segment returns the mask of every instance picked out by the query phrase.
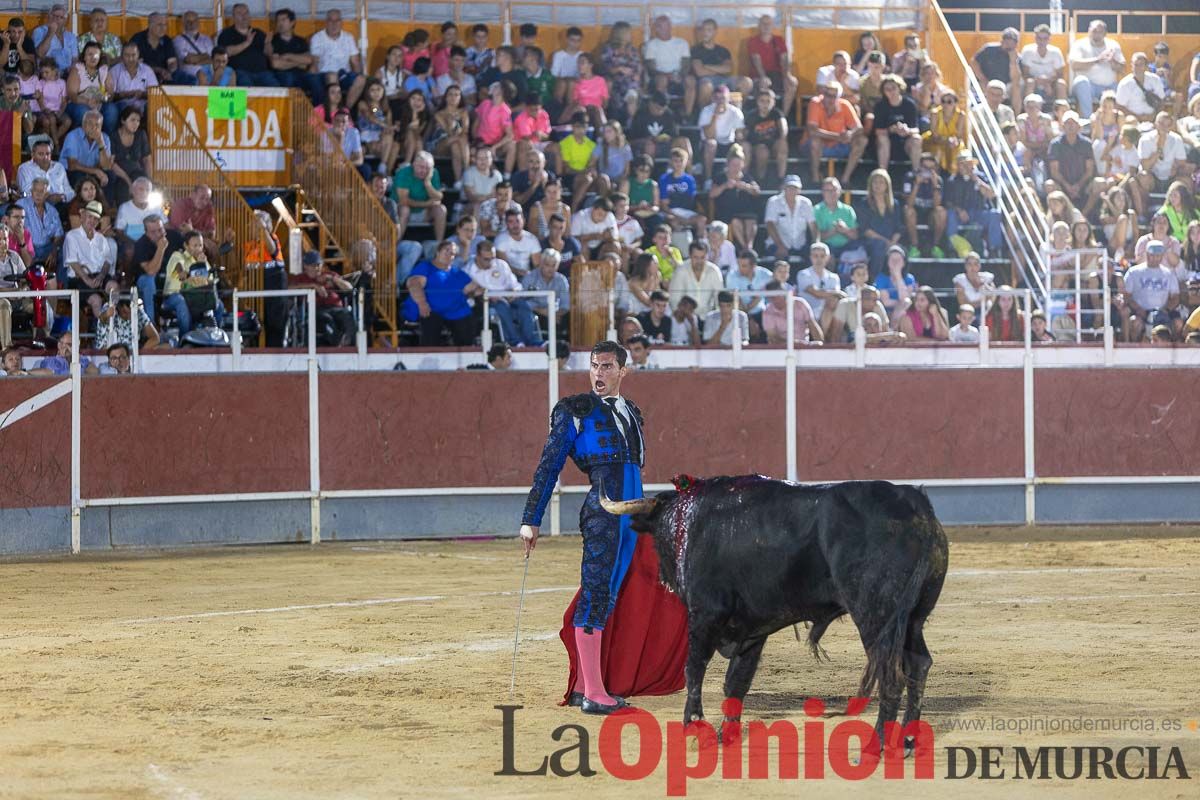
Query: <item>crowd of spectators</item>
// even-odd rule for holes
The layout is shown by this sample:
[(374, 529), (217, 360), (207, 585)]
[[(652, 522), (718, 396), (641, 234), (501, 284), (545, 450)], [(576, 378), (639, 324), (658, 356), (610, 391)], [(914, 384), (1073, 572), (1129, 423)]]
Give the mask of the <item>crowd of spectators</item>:
[[(374, 73), (336, 8), (310, 39), (295, 34), (296, 13), (278, 8), (262, 30), (240, 2), (214, 39), (203, 33), (196, 12), (183, 13), (179, 36), (168, 36), (166, 14), (154, 13), (126, 42), (111, 32), (103, 8), (87, 14), (85, 34), (70, 33), (62, 5), (28, 35), (18, 17), (0, 35), (1, 109), (20, 113), (28, 156), (6, 193), (7, 249), (0, 265), (14, 287), (35, 263), (45, 266), (47, 287), (76, 287), (115, 342), (141, 333), (153, 344), (164, 308), (184, 331), (195, 321), (184, 295), (212, 284), (207, 270), (222, 242), (205, 185), (164, 207), (144, 126), (147, 88), (161, 84), (295, 87), (307, 93), (333, 141), (360, 170), (396, 225), (400, 311), (424, 346), (471, 344), (479, 334), (482, 293), (553, 291), (559, 326), (569, 322), (572, 268), (579, 261), (609, 260), (616, 266), (616, 310), (622, 337), (652, 345), (727, 346), (734, 341), (780, 343), (787, 300), (765, 293), (795, 290), (795, 337), (803, 344), (850, 342), (860, 324), (872, 343), (970, 341), (985, 324), (993, 340), (1022, 337), (1026, 322), (1016, 304), (989, 295), (998, 283), (979, 264), (1006, 256), (994, 174), (967, 149), (965, 106), (913, 32), (898, 53), (887, 53), (870, 32), (858, 36), (856, 51), (837, 50), (815, 74), (816, 96), (801, 98), (786, 44), (767, 14), (744, 43), (749, 63), (738, 63), (710, 18), (684, 39), (664, 14), (640, 48), (628, 23), (615, 23), (602, 44), (589, 52), (577, 27), (555, 40), (530, 23), (518, 26), (514, 44), (497, 46), (498, 30), (483, 24), (411, 31)], [(1184, 334), (1200, 292), (1200, 155), (1200, 56), (1185, 81), (1171, 74), (1167, 45), (1128, 57), (1098, 20), (1064, 57), (1042, 25), (1023, 49), (1013, 28), (972, 55), (971, 66), (1052, 227), (1045, 261), (1062, 267), (1081, 246), (1108, 249), (1116, 320), (1125, 339)], [(550, 311), (542, 297), (494, 297), (489, 304), (503, 340), (512, 346), (542, 346)], [(351, 341), (355, 324), (344, 294), (357, 284), (311, 255), (295, 284), (316, 286), (339, 345)], [(951, 320), (934, 292), (911, 273), (910, 261), (960, 258), (964, 270), (954, 280), (958, 314)], [(114, 292), (137, 286), (143, 309), (121, 309)], [(1070, 290), (1077, 277), (1056, 269), (1047, 279), (1056, 289)], [(850, 194), (865, 158), (872, 163), (862, 196)], [(1039, 335), (1066, 337), (1067, 331), (1030, 318)], [(807, 160), (811, 198), (793, 162)], [(1093, 288), (1101, 279), (1094, 265), (1078, 277)], [(0, 305), (0, 347), (12, 340)]]

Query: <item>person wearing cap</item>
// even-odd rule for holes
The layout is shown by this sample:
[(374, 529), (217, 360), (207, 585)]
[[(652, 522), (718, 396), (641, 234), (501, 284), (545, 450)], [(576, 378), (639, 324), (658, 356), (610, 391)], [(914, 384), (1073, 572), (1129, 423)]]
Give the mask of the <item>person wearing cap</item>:
[(847, 159), (842, 175), (842, 182), (848, 183), (867, 146), (868, 138), (859, 116), (852, 103), (844, 97), (842, 84), (831, 79), (809, 103), (806, 122), (809, 138), (811, 181), (815, 183), (819, 182), (822, 158)]
[(983, 45), (974, 55), (971, 60), (971, 67), (980, 84), (986, 84), (994, 80), (1000, 81), (1008, 87), (1020, 87), (1020, 68), (1017, 48), (1021, 36), (1016, 28), (1008, 27), (1003, 30), (999, 44), (994, 42)]
[(947, 213), (947, 234), (952, 237), (957, 234), (961, 226), (970, 223), (981, 226), (989, 255), (998, 252), (1002, 243), (1002, 219), (999, 211), (990, 206), (996, 195), (994, 188), (986, 182), (976, 169), (977, 163), (970, 151), (964, 148), (959, 154), (957, 161), (957, 171), (945, 183), (943, 200)]
[(91, 201), (83, 208), (80, 227), (70, 230), (64, 238), (64, 260), (69, 271), (67, 289), (80, 291), (80, 297), (88, 303), (92, 310), (94, 317), (99, 318), (103, 298), (120, 287), (112, 275), (116, 261), (115, 246), (97, 230), (104, 209), (99, 202)]
[(781, 192), (768, 199), (764, 212), (764, 221), (767, 231), (766, 255), (775, 258), (806, 257), (809, 242), (818, 239), (813, 203), (801, 194), (802, 184), (800, 177), (794, 174), (785, 176)]
[(1115, 90), (1120, 76), (1125, 67), (1125, 58), (1119, 44), (1106, 36), (1108, 28), (1103, 21), (1096, 19), (1089, 24), (1087, 36), (1077, 40), (1072, 44), (1069, 55), (1069, 63), (1075, 74), (1071, 88), (1071, 93), (1077, 101), (1081, 117), (1091, 117), (1095, 103), (1105, 90)]
[(1057, 46), (1050, 43), (1051, 37), (1050, 27), (1043, 23), (1034, 28), (1035, 41), (1025, 46), (1020, 52), (1018, 60), (1024, 81), (1023, 95), (1039, 94), (1044, 97), (1067, 98), (1067, 85), (1064, 77), (1065, 61), (1062, 51)]
[(1180, 302), (1179, 283), (1174, 273), (1162, 262), (1166, 249), (1162, 241), (1152, 239), (1146, 247), (1145, 261), (1126, 271), (1122, 293), (1129, 316), (1129, 323), (1125, 331), (1128, 342), (1141, 342), (1148, 331), (1158, 325), (1168, 325), (1174, 334), (1182, 333), (1183, 322), (1179, 309)]
[(1081, 134), (1080, 116), (1069, 110), (1062, 118), (1062, 134), (1052, 140), (1047, 152), (1047, 162), (1050, 177), (1084, 215), (1088, 217), (1098, 201), (1101, 187), (1096, 184), (1096, 173), (1094, 155), (1091, 141)]
[[(905, 174), (900, 193), (904, 198), (904, 219), (909, 245), (908, 258), (920, 258), (923, 250), (938, 258), (944, 255), (940, 246), (947, 224), (947, 213), (943, 203), (944, 182), (939, 172), (937, 159), (932, 152), (922, 153), (918, 166)], [(922, 249), (917, 225), (925, 226), (933, 234)]]
[(1007, 93), (1007, 88), (1003, 81), (994, 80), (987, 83), (984, 90), (985, 100), (999, 126), (1009, 123), (1015, 123), (1016, 119), (1015, 113), (1011, 107), (1002, 103)]
[(1141, 122), (1149, 122), (1153, 120), (1156, 113), (1166, 102), (1166, 86), (1161, 78), (1148, 70), (1149, 59), (1144, 52), (1135, 52), (1131, 58), (1131, 72), (1118, 82), (1116, 92), (1116, 101), (1119, 110), (1125, 114), (1135, 116)]
[(331, 317), (338, 331), (339, 339), (332, 346), (347, 346), (353, 344), (356, 330), (356, 323), (353, 312), (343, 301), (340, 293), (353, 291), (352, 285), (339, 275), (324, 267), (324, 263), (319, 251), (307, 251), (302, 258), (303, 272), (299, 275), (289, 276), (289, 288), (306, 288), (313, 287), (316, 295), (316, 306), (320, 314), (326, 314)]

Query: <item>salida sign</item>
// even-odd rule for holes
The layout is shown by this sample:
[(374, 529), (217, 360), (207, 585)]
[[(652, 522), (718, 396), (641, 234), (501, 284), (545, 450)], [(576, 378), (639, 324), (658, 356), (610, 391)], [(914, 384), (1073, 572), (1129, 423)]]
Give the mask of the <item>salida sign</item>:
[(237, 114), (221, 115), (241, 118), (221, 118), (211, 115), (211, 90), (206, 87), (166, 87), (164, 91), (180, 114), (174, 114), (156, 94), (151, 95), (150, 128), (157, 169), (159, 173), (197, 169), (194, 152), (195, 136), (199, 137), (212, 159), (239, 186), (281, 186), (290, 183), (287, 157), (290, 135), (290, 106), (288, 89), (271, 88), (245, 88), (244, 115), (238, 101)]

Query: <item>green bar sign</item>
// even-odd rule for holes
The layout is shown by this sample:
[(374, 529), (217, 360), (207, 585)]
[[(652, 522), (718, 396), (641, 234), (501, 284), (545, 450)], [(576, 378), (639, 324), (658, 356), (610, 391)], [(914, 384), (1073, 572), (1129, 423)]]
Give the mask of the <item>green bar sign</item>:
[(234, 88), (211, 88), (208, 93), (208, 115), (209, 119), (228, 120), (244, 120), (247, 113), (247, 90)]

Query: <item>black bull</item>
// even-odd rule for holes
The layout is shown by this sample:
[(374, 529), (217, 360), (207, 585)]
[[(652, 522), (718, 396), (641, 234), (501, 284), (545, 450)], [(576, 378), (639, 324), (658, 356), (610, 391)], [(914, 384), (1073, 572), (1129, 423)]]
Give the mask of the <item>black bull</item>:
[(857, 627), (868, 658), (858, 695), (869, 698), (879, 691), (880, 704), (876, 730), (883, 744), (885, 723), (895, 721), (905, 687), (908, 699), (903, 725), (917, 720), (931, 659), (922, 630), (938, 599), (947, 570), (948, 548), (945, 534), (924, 491), (877, 480), (804, 487), (755, 475), (702, 480), (676, 479), (680, 490), (660, 493), (655, 498), (603, 503), (609, 512), (631, 514), (634, 530), (652, 535), (659, 558), (662, 581), (683, 600), (689, 615), (689, 652), (686, 664), (687, 696), (684, 723), (703, 718), (702, 685), (707, 665), (716, 649), (729, 659), (723, 694), (741, 701), (748, 692), (768, 635), (799, 622), (812, 623), (808, 639), (815, 655), (822, 655), (818, 643), (831, 622), (848, 613)]

